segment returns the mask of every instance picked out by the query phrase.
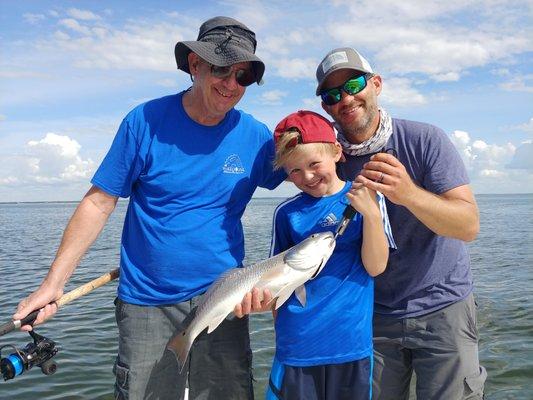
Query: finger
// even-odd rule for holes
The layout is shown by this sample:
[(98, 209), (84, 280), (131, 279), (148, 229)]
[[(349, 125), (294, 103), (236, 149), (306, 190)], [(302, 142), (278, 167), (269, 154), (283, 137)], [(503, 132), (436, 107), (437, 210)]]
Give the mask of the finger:
[(234, 313), (236, 317), (241, 318), (243, 317), (242, 308), (241, 304), (237, 304), (234, 308)]
[(355, 191), (356, 191), (364, 187), (364, 185), (360, 182), (357, 181), (357, 178), (356, 181), (352, 182), (351, 192), (352, 190)]
[(376, 191), (379, 191), (383, 193), (387, 186), (381, 183), (376, 182), (372, 179), (368, 179), (368, 178), (362, 175), (358, 176), (359, 181), (363, 183), (363, 185), (369, 189)]
[(365, 169), (361, 171), (361, 175), (368, 180), (371, 180), (377, 183), (382, 183), (385, 178), (387, 174), (381, 171), (373, 170), (367, 170)]
[(256, 310), (257, 311), (261, 310), (262, 306), (261, 303), (262, 297), (260, 292), (258, 288), (254, 287), (252, 290), (252, 310)]
[(248, 292), (241, 303), (242, 307), (242, 313), (245, 315), (249, 314), (251, 312), (252, 294), (249, 292)]
[(364, 185), (364, 183), (363, 179), (367, 179), (365, 177), (360, 174), (355, 178), (355, 182), (358, 183), (360, 183)]
[(13, 320), (20, 320), (26, 316), (30, 311), (34, 311), (28, 309), (28, 302), (29, 302), (28, 298), (25, 298), (18, 304), (16, 312), (12, 315)]
[(370, 158), (371, 161), (380, 161), (389, 164), (393, 166), (397, 166), (401, 165), (400, 161), (395, 157), (391, 154), (387, 153), (377, 153), (373, 155)]
[(20, 331), (29, 331), (33, 330), (33, 326), (43, 322), (45, 320), (44, 313), (45, 313), (44, 309), (40, 309), (35, 318), (31, 323), (31, 325), (29, 324), (22, 325), (20, 329), (22, 330)]
[(363, 169), (362, 172), (365, 171), (382, 172), (386, 174), (391, 175), (393, 174), (397, 167), (380, 161), (369, 161), (363, 165)]
[(272, 300), (272, 295), (269, 289), (264, 289), (263, 294), (263, 306), (267, 306)]

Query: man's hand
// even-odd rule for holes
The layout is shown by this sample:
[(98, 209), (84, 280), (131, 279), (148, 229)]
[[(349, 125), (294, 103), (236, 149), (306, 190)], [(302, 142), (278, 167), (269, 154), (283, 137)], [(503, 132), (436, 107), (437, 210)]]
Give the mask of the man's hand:
[(242, 317), (251, 313), (257, 313), (264, 312), (272, 310), (272, 304), (268, 304), (272, 301), (272, 296), (269, 290), (265, 289), (261, 292), (259, 289), (254, 287), (251, 292), (248, 292), (244, 297), (241, 303), (236, 305), (234, 309), (234, 313), (238, 318), (242, 318)]
[[(56, 288), (43, 282), (43, 283), (37, 290), (21, 301), (18, 305), (16, 313), (12, 316), (13, 320), (21, 320), (34, 310), (40, 309), (36, 319), (33, 324), (34, 326), (42, 323), (53, 316), (57, 312), (58, 308), (54, 301), (59, 299), (63, 294), (63, 288)], [(21, 328), (22, 331), (31, 331), (33, 326), (24, 324)]]
[(365, 163), (360, 175), (358, 175), (355, 181), (363, 184), (370, 189), (381, 192), (392, 202), (396, 204), (405, 206), (416, 195), (418, 188), (412, 180), (402, 163), (393, 155), (385, 153), (377, 153), (371, 157), (369, 162)]

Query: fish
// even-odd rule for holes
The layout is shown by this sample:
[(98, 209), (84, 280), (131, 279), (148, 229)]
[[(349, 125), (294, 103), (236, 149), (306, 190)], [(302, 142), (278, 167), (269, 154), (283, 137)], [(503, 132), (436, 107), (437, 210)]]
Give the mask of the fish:
[(249, 267), (231, 269), (225, 272), (217, 279), (211, 285), (199, 301), (194, 318), (186, 328), (168, 341), (167, 348), (176, 355), (182, 371), (191, 347), (196, 337), (207, 328), (207, 334), (213, 332), (232, 311), (237, 304), (241, 303), (245, 295), (255, 287), (261, 290), (266, 289), (270, 290), (273, 298), (269, 304), (278, 309), (296, 290), (296, 296), (300, 303), (305, 307), (306, 299), (304, 283), (316, 277), (324, 267), (335, 247), (336, 242), (333, 233), (329, 232), (315, 233), (298, 244), (283, 252)]

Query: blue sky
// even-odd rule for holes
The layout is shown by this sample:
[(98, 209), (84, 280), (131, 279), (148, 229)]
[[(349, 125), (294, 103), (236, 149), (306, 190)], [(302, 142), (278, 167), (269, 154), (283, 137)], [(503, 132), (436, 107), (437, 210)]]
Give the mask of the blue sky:
[[(271, 128), (285, 115), (301, 108), (322, 112), (318, 98), (314, 96), (316, 66), (327, 52), (335, 47), (352, 46), (364, 55), (383, 79), (385, 85), (379, 101), (393, 116), (428, 122), (444, 128), (465, 160), (475, 193), (533, 193), (533, 1), (492, 0), (404, 1), (389, 0), (341, 1), (118, 1), (3, 1), (0, 5), (0, 201), (33, 201), (78, 200), (89, 187), (89, 180), (109, 147), (120, 121), (129, 110), (141, 102), (185, 89), (190, 85), (190, 77), (176, 69), (172, 50), (177, 40), (195, 40), (200, 23), (218, 14), (235, 17), (257, 32), (258, 44), (257, 54), (266, 62), (265, 85), (250, 87), (238, 107), (252, 114)], [(292, 193), (290, 186), (285, 184), (273, 194), (281, 196)], [(258, 195), (273, 195), (265, 190)]]

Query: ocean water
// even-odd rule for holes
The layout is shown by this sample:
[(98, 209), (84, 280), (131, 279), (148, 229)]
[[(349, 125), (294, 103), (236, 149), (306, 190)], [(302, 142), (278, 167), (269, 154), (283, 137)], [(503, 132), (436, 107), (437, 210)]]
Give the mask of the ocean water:
[[(478, 311), (481, 363), (487, 368), (486, 399), (533, 399), (533, 195), (478, 195), (481, 218), (481, 230), (477, 239), (469, 245), (476, 285), (475, 294), (479, 306)], [(8, 382), (0, 381), (0, 400), (15, 399), (112, 399), (114, 378), (111, 372), (117, 346), (113, 302), (117, 282), (112, 282), (65, 306), (55, 317), (36, 331), (56, 341), (61, 349), (55, 359), (59, 368), (54, 375), (44, 376), (37, 367)], [(77, 204), (71, 203), (23, 203), (19, 204), (0, 204), (0, 323), (8, 322), (18, 302), (38, 285), (46, 273), (61, 239), (62, 232)], [(118, 249), (126, 203), (120, 202), (102, 234), (83, 260), (67, 286), (70, 290), (118, 266)], [(246, 265), (267, 257), (270, 243), (270, 229), (272, 212), (281, 199), (253, 199), (243, 218), (246, 235)], [(272, 319), (269, 314), (252, 315), (251, 326), (256, 398), (262, 399), (274, 350)], [(21, 347), (32, 340), (26, 333), (14, 332), (0, 338), (0, 346), (11, 344)], [(12, 349), (4, 348), (1, 353), (4, 358)]]

